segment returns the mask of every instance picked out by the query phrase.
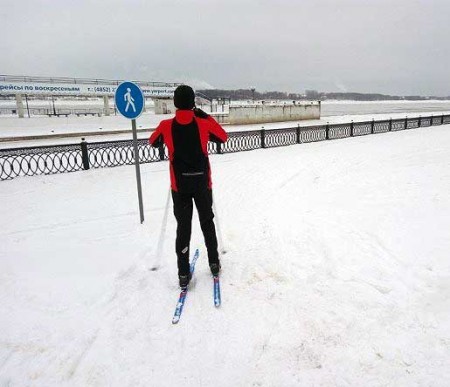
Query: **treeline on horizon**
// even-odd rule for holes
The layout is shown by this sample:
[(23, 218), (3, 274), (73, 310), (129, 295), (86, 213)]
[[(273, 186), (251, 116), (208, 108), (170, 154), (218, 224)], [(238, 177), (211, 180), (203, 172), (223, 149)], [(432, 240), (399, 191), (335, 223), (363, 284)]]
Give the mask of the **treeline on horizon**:
[(259, 92), (254, 89), (236, 89), (232, 90), (216, 89), (206, 89), (202, 90), (197, 90), (197, 93), (203, 95), (209, 99), (253, 100), (267, 100), (271, 99), (280, 100), (299, 100), (303, 99), (314, 100), (345, 100), (368, 101), (399, 100), (419, 101), (428, 100), (450, 100), (450, 96), (444, 97), (414, 95), (408, 96), (396, 96), (372, 93), (338, 92), (321, 92), (313, 90), (307, 90), (304, 94), (296, 93), (291, 93), (275, 91), (263, 92)]

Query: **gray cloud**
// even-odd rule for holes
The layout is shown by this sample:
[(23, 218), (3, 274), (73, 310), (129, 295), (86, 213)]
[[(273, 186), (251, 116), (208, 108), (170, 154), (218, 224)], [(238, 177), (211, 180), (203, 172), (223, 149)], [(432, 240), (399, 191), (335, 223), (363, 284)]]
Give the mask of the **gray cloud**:
[(217, 1), (209, 0), (95, 1), (39, 0), (5, 1), (0, 2), (0, 73), (9, 74), (111, 78), (192, 82), (198, 86), (210, 85), (221, 88), (255, 87), (259, 90), (281, 90), (297, 92), (309, 89), (406, 94), (450, 95), (450, 52), (448, 48), (450, 32), (450, 2), (446, 0), (337, 0), (293, 1), (285, 0)]

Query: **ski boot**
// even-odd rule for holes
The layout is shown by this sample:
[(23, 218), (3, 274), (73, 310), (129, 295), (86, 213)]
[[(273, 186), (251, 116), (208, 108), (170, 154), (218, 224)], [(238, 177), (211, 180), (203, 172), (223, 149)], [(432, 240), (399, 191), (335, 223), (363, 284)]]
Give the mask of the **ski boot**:
[(210, 263), (210, 268), (211, 272), (214, 277), (218, 276), (220, 271), (221, 267), (220, 263), (212, 263), (211, 265)]
[(187, 287), (189, 283), (192, 278), (192, 274), (190, 273), (187, 275), (179, 275), (179, 282), (180, 288), (185, 288)]

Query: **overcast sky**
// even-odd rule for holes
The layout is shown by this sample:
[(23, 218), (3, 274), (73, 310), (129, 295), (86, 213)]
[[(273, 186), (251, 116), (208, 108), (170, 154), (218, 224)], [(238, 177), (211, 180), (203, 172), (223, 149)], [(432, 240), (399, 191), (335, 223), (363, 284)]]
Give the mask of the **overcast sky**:
[(184, 81), (197, 87), (234, 88), (256, 87), (260, 91), (274, 90), (300, 92), (306, 90), (372, 92), (400, 95), (450, 95), (450, 0), (223, 0), (135, 0), (119, 1), (51, 0), (0, 0), (0, 74), (56, 76), (165, 81)]

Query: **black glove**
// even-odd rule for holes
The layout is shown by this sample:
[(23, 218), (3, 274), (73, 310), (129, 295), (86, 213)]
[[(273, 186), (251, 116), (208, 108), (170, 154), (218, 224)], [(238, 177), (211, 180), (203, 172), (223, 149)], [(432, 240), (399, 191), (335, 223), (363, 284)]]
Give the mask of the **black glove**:
[(201, 109), (197, 108), (194, 108), (194, 112), (195, 116), (201, 118), (206, 119), (210, 116), (208, 114)]

